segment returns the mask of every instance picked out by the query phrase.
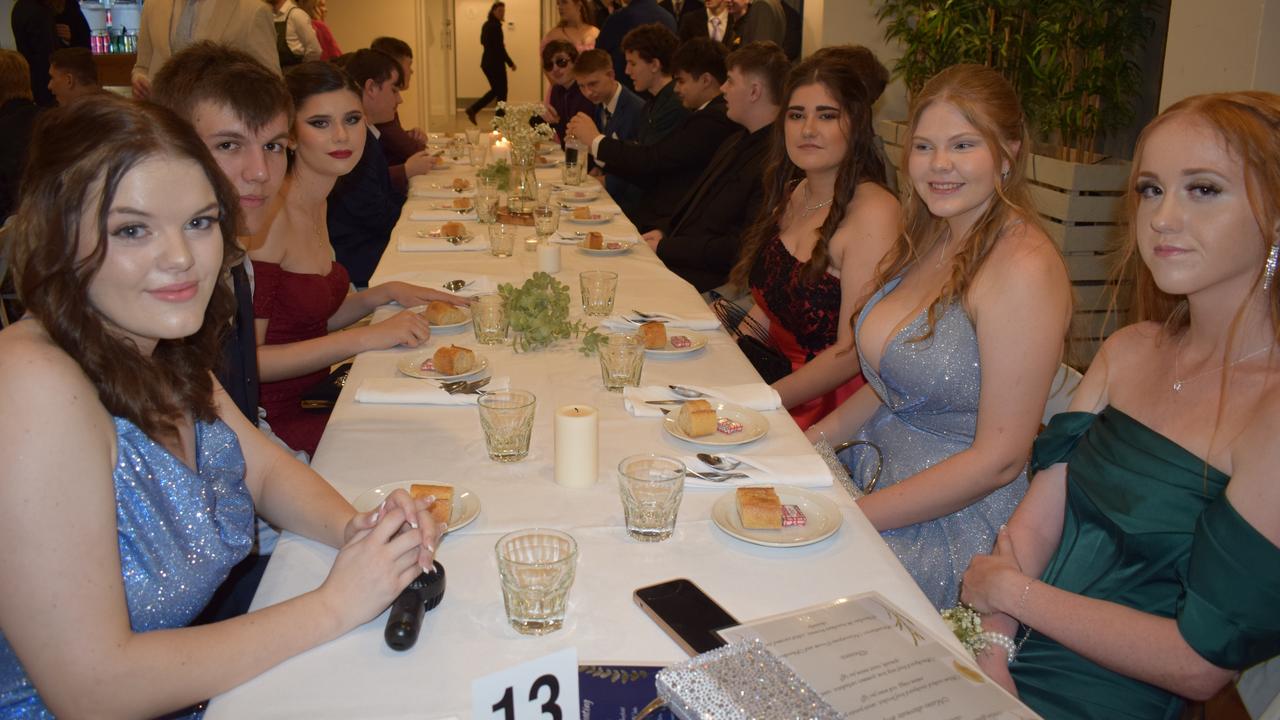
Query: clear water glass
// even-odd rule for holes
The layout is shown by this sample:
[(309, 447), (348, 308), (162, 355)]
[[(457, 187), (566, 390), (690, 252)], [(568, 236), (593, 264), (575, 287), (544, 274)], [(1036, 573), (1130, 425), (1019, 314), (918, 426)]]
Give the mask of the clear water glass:
[(537, 237), (541, 240), (549, 237), (557, 232), (560, 216), (560, 212), (559, 208), (546, 204), (540, 204), (534, 208), (533, 215), (535, 230)]
[(488, 345), (495, 345), (505, 343), (510, 323), (506, 310), (505, 301), (500, 294), (490, 293), (477, 296), (472, 301), (471, 308), (473, 329), (476, 341), (481, 344)]
[(586, 271), (580, 273), (580, 282), (583, 310), (588, 316), (606, 316), (612, 313), (618, 281), (618, 273), (607, 271)]
[(528, 455), (536, 405), (536, 399), (532, 392), (521, 390), (485, 392), (477, 400), (480, 421), (485, 438), (489, 459), (500, 462), (514, 462), (522, 460)]
[(515, 226), (494, 222), (488, 225), (488, 235), (490, 243), (490, 254), (496, 257), (510, 257), (513, 253), (516, 231)]
[(601, 370), (602, 380), (606, 389), (615, 392), (620, 392), (626, 386), (639, 387), (644, 359), (644, 346), (640, 335), (625, 333), (609, 333), (604, 336), (604, 342), (600, 343), (597, 349)]
[(519, 634), (542, 635), (562, 629), (567, 606), (567, 598), (575, 577), (578, 551), (576, 542), (571, 535), (554, 529), (533, 528), (511, 532), (499, 539), (495, 547), (508, 622)]
[(618, 466), (619, 487), (623, 508), (627, 533), (633, 538), (645, 542), (658, 542), (670, 538), (673, 532), (682, 498), (686, 468), (682, 462), (674, 458), (651, 454), (626, 457)]
[(494, 224), (497, 220), (497, 214), (499, 198), (495, 190), (488, 188), (482, 188), (477, 192), (476, 201), (477, 218), (479, 222), (486, 224)]

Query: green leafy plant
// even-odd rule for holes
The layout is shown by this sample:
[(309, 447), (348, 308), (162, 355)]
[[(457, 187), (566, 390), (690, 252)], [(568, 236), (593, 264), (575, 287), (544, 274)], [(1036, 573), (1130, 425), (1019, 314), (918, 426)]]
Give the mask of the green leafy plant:
[(510, 167), (506, 160), (499, 159), (482, 168), (477, 172), (477, 176), (482, 180), (492, 182), (500, 192), (509, 190), (510, 175)]
[(504, 299), (511, 326), (516, 335), (514, 349), (518, 352), (535, 350), (547, 347), (559, 340), (569, 338), (583, 331), (582, 321), (568, 322), (570, 296), (568, 286), (544, 272), (536, 272), (518, 288), (509, 283), (502, 283), (497, 291)]
[(578, 350), (585, 356), (590, 356), (598, 352), (600, 346), (608, 344), (608, 339), (607, 335), (600, 333), (598, 327), (592, 327), (583, 335), (581, 344)]

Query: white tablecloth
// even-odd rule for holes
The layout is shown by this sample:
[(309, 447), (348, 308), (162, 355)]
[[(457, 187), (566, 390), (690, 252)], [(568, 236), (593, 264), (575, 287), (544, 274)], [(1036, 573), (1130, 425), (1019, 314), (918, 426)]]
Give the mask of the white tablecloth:
[[(475, 408), (355, 404), (354, 390), (364, 378), (396, 376), (395, 363), (407, 349), (359, 355), (315, 456), (312, 466), (350, 500), (381, 484), (410, 480), (453, 483), (475, 492), (482, 506), (477, 521), (446, 537), (437, 556), (447, 571), (447, 591), (441, 606), (427, 614), (417, 646), (402, 654), (388, 649), (382, 639), (386, 614), (330, 643), (303, 653), (211, 702), (207, 718), (434, 718), (470, 716), (470, 682), (483, 675), (573, 645), (582, 661), (676, 662), (685, 655), (631, 600), (635, 588), (678, 577), (690, 577), (737, 619), (755, 619), (875, 588), (940, 635), (947, 633), (930, 604), (844, 491), (836, 487), (821, 491), (839, 505), (845, 522), (833, 537), (809, 546), (781, 549), (747, 544), (720, 531), (710, 520), (711, 506), (724, 490), (687, 488), (674, 537), (662, 543), (640, 543), (626, 537), (614, 470), (623, 456), (645, 452), (685, 456), (700, 449), (665, 434), (660, 419), (630, 417), (619, 394), (603, 390), (596, 358), (580, 355), (576, 339), (539, 352), (515, 354), (510, 347), (478, 346), (469, 331), (433, 337), (431, 343), (465, 343), (487, 356), (493, 373), (510, 377), (512, 386), (534, 391), (538, 403), (530, 457), (521, 463), (489, 462)], [(511, 530), (537, 526), (568, 530), (579, 542), (580, 556), (564, 629), (543, 637), (521, 637), (506, 624), (493, 546), (500, 536)], [(643, 243), (624, 256), (595, 257), (566, 246), (559, 278), (571, 287), (575, 317), (580, 315), (578, 271), (605, 268), (620, 273), (616, 307), (694, 316), (708, 312), (696, 290), (669, 272)], [(569, 491), (553, 481), (553, 416), (555, 408), (569, 403), (593, 405), (600, 410), (599, 480), (594, 487)], [(400, 253), (390, 246), (371, 282), (409, 273), (467, 272), (517, 284), (537, 269), (536, 256), (517, 241), (515, 256), (501, 259), (478, 253)], [(715, 331), (705, 349), (681, 358), (646, 358), (642, 382), (717, 385), (758, 381), (755, 371), (723, 332)], [(255, 609), (277, 603), (319, 586), (337, 551), (287, 533), (278, 544), (254, 602)], [(809, 445), (785, 411), (766, 412), (771, 428), (766, 437), (734, 452), (776, 455), (805, 452)], [(606, 231), (635, 231), (622, 218), (605, 227)], [(466, 170), (455, 167), (438, 173), (444, 183)]]

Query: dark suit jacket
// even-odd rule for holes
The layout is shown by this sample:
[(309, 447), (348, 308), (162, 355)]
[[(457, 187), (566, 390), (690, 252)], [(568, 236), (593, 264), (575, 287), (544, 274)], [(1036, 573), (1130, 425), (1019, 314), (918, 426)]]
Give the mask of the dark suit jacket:
[(600, 142), (598, 157), (608, 175), (620, 177), (643, 189), (643, 198), (628, 215), (642, 231), (661, 226), (671, 214), (680, 200), (698, 178), (723, 140), (739, 127), (725, 116), (726, 104), (722, 96), (718, 96), (705, 107), (689, 115), (671, 133), (655, 144), (643, 145), (607, 139)]
[(736, 48), (751, 42), (770, 40), (785, 48), (786, 36), (786, 24), (785, 15), (779, 0), (752, 0), (745, 14), (736, 22), (730, 46)]
[(657, 254), (667, 267), (703, 292), (724, 284), (738, 257), (742, 236), (753, 221), (764, 200), (763, 175), (771, 140), (772, 124), (751, 134), (742, 129), (724, 141), (701, 176), (679, 202), (663, 230), (664, 236), (657, 249)]
[(54, 9), (40, 0), (17, 0), (11, 8), (11, 26), (17, 50), (25, 57), (29, 66), (32, 92), (36, 103), (49, 108), (57, 103), (47, 86), (50, 80), (49, 69), (49, 59), (53, 51), (63, 46), (57, 37), (54, 28), (56, 21)]
[[(596, 106), (596, 124), (607, 138), (616, 138), (621, 141), (635, 141), (644, 123), (644, 113), (645, 105), (638, 95), (623, 86), (613, 114), (608, 124), (603, 122), (603, 106)], [(621, 178), (607, 175), (605, 179), (605, 188), (623, 210), (639, 201), (640, 193), (638, 189)]]
[(14, 98), (0, 106), (0, 226), (16, 209), (20, 193), (21, 176), (26, 162), (32, 128), (40, 110), (32, 101), (21, 98)]
[[(679, 36), (682, 43), (698, 37), (709, 37), (708, 14), (704, 6), (693, 11), (684, 13), (679, 21)], [(732, 16), (726, 13), (724, 27), (721, 34), (721, 42), (727, 44), (733, 37), (733, 30), (734, 24)]]
[(678, 126), (680, 122), (690, 114), (674, 91), (675, 82), (671, 81), (658, 92), (645, 106), (645, 122), (641, 127), (636, 141), (642, 145), (654, 144), (665, 137)]
[(488, 20), (482, 25), (481, 39), (482, 49), (481, 67), (500, 70), (505, 66), (514, 67), (514, 63), (507, 52), (504, 42), (504, 36), (501, 23), (494, 19)]
[(330, 238), (337, 259), (347, 270), (353, 284), (363, 287), (367, 284), (383, 253), (399, 216), (406, 196), (395, 193), (391, 185), (387, 163), (377, 138), (368, 129), (365, 150), (358, 164), (350, 173), (339, 178), (328, 197), (327, 221)]
[(672, 0), (658, 0), (658, 5), (672, 14), (675, 18), (678, 25), (684, 16), (698, 10), (706, 8), (701, 0), (684, 0), (680, 13), (676, 13)]
[(238, 263), (229, 270), (237, 305), (231, 331), (224, 340), (223, 348), (224, 360), (217, 373), (218, 380), (243, 414), (254, 425), (258, 425), (259, 384), (260, 380), (256, 354), (256, 340), (252, 294), (244, 263)]
[(380, 135), (379, 140), (388, 165), (393, 189), (400, 194), (407, 194), (407, 177), (404, 164), (408, 157), (425, 149), (425, 144), (415, 141), (403, 127), (397, 114), (392, 121), (375, 125)]
[(550, 90), (548, 103), (560, 117), (559, 122), (551, 125), (563, 147), (566, 134), (568, 122), (580, 112), (593, 117), (598, 117), (595, 105), (584, 95), (576, 82), (568, 87), (553, 84)]
[(633, 89), (632, 81), (625, 73), (625, 58), (621, 45), (623, 37), (631, 30), (641, 25), (655, 22), (663, 24), (675, 34), (677, 26), (674, 18), (670, 12), (659, 7), (655, 0), (631, 0), (629, 5), (614, 12), (603, 22), (595, 47), (609, 52), (612, 57), (616, 78), (629, 89)]

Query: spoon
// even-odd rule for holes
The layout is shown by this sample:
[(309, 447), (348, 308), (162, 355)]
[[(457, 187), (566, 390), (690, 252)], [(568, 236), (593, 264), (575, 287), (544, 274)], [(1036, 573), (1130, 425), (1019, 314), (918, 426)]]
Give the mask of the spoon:
[(442, 287), (451, 292), (456, 292), (472, 284), (475, 281), (467, 281), (460, 279), (454, 279), (444, 283)]
[(697, 398), (708, 397), (706, 394), (696, 390), (682, 386), (676, 385), (668, 385), (672, 392), (682, 397), (691, 398)]
[(736, 459), (705, 453), (697, 453), (696, 457), (702, 462), (709, 466), (718, 470), (727, 471), (732, 471), (741, 465), (742, 461)]

